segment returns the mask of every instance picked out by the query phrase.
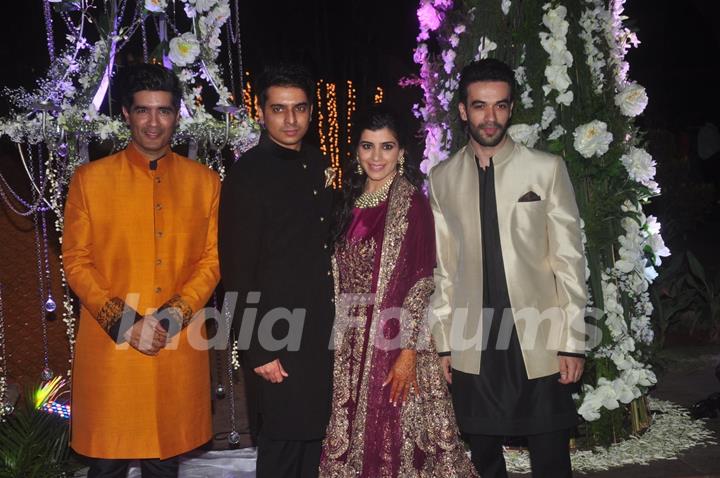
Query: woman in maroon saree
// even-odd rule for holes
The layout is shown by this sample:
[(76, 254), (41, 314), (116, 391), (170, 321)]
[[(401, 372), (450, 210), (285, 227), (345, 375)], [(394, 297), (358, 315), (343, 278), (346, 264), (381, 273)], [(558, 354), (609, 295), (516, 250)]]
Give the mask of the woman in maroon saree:
[(434, 289), (432, 275), (435, 264), (434, 224), (428, 201), (420, 190), (421, 176), (417, 166), (405, 160), (404, 147), (395, 116), (381, 107), (375, 107), (359, 123), (356, 161), (345, 171), (344, 202), (337, 214), (333, 266), (336, 302), (335, 353), (332, 414), (323, 446), (320, 468), (320, 477), (466, 477), (477, 476), (460, 440), (448, 391), (431, 337), (426, 315), (429, 298)]

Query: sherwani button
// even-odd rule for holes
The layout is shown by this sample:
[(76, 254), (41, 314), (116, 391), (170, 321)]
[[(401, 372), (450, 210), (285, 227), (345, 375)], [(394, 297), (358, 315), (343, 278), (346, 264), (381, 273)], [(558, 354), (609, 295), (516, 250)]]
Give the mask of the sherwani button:
[(156, 209), (157, 210), (161, 210), (162, 208), (162, 206), (159, 202), (158, 205), (157, 203), (155, 207)]
[(155, 290), (156, 293), (160, 293), (162, 290), (162, 288), (160, 287), (156, 287)]
[(156, 265), (158, 266), (161, 265), (162, 261), (161, 259), (157, 259), (156, 261)]
[(317, 189), (313, 189), (313, 195), (317, 196), (318, 192), (318, 191)]

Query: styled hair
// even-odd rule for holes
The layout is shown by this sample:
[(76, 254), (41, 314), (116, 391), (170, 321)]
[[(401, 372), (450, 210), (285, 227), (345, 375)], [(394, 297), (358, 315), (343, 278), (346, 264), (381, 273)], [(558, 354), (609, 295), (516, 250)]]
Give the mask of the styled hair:
[(424, 177), (419, 168), (419, 163), (409, 156), (407, 134), (397, 114), (382, 104), (373, 106), (364, 111), (357, 112), (353, 117), (353, 135), (352, 142), (353, 148), (351, 156), (345, 159), (343, 169), (342, 200), (336, 203), (332, 233), (332, 243), (337, 244), (342, 238), (350, 222), (355, 201), (363, 192), (366, 176), (357, 172), (357, 161), (355, 152), (358, 148), (361, 135), (365, 130), (376, 131), (386, 128), (392, 132), (398, 142), (398, 146), (404, 150), (404, 177), (417, 188), (421, 188)]
[(473, 83), (481, 81), (497, 81), (507, 83), (510, 87), (510, 101), (514, 101), (516, 87), (514, 73), (510, 66), (500, 60), (489, 58), (471, 62), (466, 65), (461, 71), (458, 89), (458, 95), (459, 103), (466, 104), (468, 93), (468, 86)]
[(172, 71), (158, 64), (137, 64), (139, 65), (128, 66), (123, 70), (121, 78), (121, 86), (122, 94), (121, 98), (122, 106), (128, 110), (132, 107), (135, 93), (141, 91), (162, 91), (171, 93), (175, 109), (179, 111), (182, 94), (182, 89), (178, 78)]
[(293, 63), (283, 62), (266, 66), (257, 81), (258, 100), (261, 110), (265, 106), (267, 99), (267, 93), (269, 88), (273, 86), (290, 87), (296, 87), (302, 89), (306, 94), (309, 104), (313, 103), (314, 99), (315, 83), (308, 69), (304, 65)]

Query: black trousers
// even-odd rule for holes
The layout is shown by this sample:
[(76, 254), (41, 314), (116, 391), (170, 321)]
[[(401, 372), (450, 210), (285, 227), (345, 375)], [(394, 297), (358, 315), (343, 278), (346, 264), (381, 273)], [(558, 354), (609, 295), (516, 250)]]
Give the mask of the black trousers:
[(258, 451), (256, 474), (256, 478), (317, 478), (320, 460), (322, 440), (298, 441), (272, 440), (266, 437), (261, 433), (257, 439)]
[[(565, 429), (552, 432), (527, 436), (531, 464), (532, 478), (572, 478), (572, 471), (569, 451), (570, 429)], [(467, 435), (471, 451), (471, 459), (478, 473), (484, 478), (508, 478), (503, 454), (503, 447), (504, 437), (500, 436), (478, 435)]]
[[(130, 463), (134, 460), (116, 459), (85, 458), (90, 466), (87, 478), (126, 478)], [(179, 462), (178, 456), (164, 460), (156, 459), (144, 459), (138, 460), (140, 464), (142, 478), (178, 478)]]

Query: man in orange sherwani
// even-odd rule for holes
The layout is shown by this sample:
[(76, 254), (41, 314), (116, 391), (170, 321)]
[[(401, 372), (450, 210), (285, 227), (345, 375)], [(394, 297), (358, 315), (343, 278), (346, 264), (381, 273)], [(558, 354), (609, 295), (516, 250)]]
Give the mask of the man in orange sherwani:
[(202, 317), (191, 321), (196, 312), (205, 306), (219, 279), (217, 247), (217, 215), (220, 185), (219, 177), (207, 167), (172, 152), (168, 146), (177, 123), (181, 94), (178, 79), (173, 73), (157, 65), (142, 65), (128, 69), (122, 109), (133, 139), (124, 151), (79, 167), (72, 179), (65, 209), (63, 257), (67, 281), (82, 303), (73, 369), (71, 446), (75, 451), (90, 458), (89, 477), (125, 477), (130, 460), (140, 460), (143, 477), (177, 477), (178, 456), (211, 440), (209, 361)]

